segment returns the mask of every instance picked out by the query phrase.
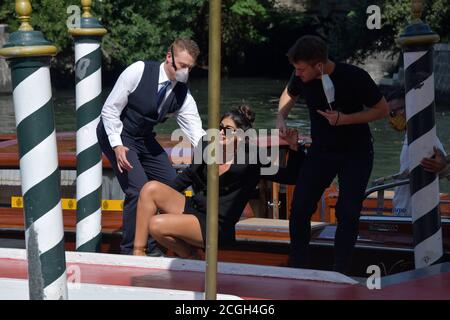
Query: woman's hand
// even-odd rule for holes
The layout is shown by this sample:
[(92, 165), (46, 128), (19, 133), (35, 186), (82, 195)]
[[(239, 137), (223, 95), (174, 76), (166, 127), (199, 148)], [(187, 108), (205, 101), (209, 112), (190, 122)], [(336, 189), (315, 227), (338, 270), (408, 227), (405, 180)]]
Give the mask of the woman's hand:
[(289, 143), (290, 149), (297, 151), (298, 147), (298, 137), (299, 135), (297, 129), (293, 128), (287, 128), (285, 132), (285, 134), (283, 138), (285, 141)]

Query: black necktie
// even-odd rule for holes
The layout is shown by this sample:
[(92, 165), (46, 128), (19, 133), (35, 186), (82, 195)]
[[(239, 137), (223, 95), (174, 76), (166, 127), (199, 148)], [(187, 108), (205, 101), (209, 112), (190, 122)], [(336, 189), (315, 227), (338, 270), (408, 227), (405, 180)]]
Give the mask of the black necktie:
[(157, 103), (158, 115), (160, 112), (160, 108), (162, 103), (164, 99), (168, 88), (171, 83), (171, 81), (164, 81), (161, 88), (158, 92), (157, 99)]

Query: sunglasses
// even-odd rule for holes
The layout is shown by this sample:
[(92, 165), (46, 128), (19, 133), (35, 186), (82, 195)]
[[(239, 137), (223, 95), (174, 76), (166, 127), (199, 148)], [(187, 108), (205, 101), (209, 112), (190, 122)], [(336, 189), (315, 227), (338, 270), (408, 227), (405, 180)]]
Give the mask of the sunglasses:
[(231, 134), (235, 134), (237, 129), (231, 126), (224, 126), (221, 122), (219, 125), (219, 131), (223, 131), (224, 133), (228, 131), (232, 132), (231, 133)]

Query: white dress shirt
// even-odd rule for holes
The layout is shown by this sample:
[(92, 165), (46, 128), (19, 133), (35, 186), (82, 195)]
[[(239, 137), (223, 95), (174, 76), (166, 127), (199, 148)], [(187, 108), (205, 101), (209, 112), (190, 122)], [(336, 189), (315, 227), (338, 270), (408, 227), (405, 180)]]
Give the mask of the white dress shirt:
[[(143, 74), (145, 65), (144, 61), (137, 61), (129, 66), (122, 72), (107, 99), (102, 109), (101, 115), (106, 132), (108, 136), (109, 142), (112, 148), (118, 145), (122, 145), (121, 133), (123, 129), (123, 125), (120, 116), (128, 101), (128, 96), (135, 91), (138, 86)], [(191, 144), (195, 147), (202, 136), (206, 134), (202, 127), (202, 123), (198, 111), (196, 103), (189, 90), (184, 101), (180, 109), (175, 113), (176, 121), (184, 133), (190, 140)], [(165, 81), (169, 80), (164, 69), (164, 62), (160, 66), (158, 91)], [(176, 84), (176, 81), (172, 81), (172, 85), (167, 89), (165, 98), (167, 98)]]

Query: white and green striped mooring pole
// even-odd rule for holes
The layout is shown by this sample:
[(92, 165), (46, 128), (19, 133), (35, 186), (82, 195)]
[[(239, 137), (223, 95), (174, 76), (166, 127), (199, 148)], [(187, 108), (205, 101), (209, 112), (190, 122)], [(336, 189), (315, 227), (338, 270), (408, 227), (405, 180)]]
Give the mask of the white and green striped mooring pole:
[(411, 201), (415, 262), (415, 267), (420, 268), (428, 266), (439, 261), (443, 254), (442, 230), (439, 209), (439, 183), (437, 175), (426, 171), (421, 167), (420, 162), (424, 157), (430, 157), (433, 153), (433, 148), (436, 144), (435, 107), (435, 93), (433, 63), (433, 44), (439, 41), (439, 36), (430, 30), (429, 26), (421, 21), (423, 4), (421, 0), (412, 0), (413, 20), (400, 37), (398, 41), (403, 48), (404, 56), (407, 131), (409, 163)]
[(16, 0), (16, 11), (22, 24), (17, 32), (12, 33), (9, 41), (0, 51), (0, 56), (7, 58), (12, 70), (13, 98), (19, 147), (22, 193), (24, 200), (24, 209), (26, 233), (26, 243), (28, 262), (29, 294), (30, 299), (67, 299), (66, 269), (60, 183), (60, 173), (58, 167), (58, 162), (49, 65), (50, 57), (56, 55), (56, 47), (50, 44), (39, 31), (34, 31), (29, 22), (32, 9), (29, 0)]
[(101, 201), (102, 179), (102, 166), (101, 151), (96, 134), (96, 128), (99, 122), (102, 106), (101, 50), (100, 46), (101, 38), (107, 32), (90, 13), (92, 0), (82, 0), (83, 12), (80, 25), (69, 29), (69, 33), (75, 38), (75, 66), (76, 88), (77, 148), (77, 215), (76, 238), (76, 251), (91, 252), (99, 252), (101, 243)]

